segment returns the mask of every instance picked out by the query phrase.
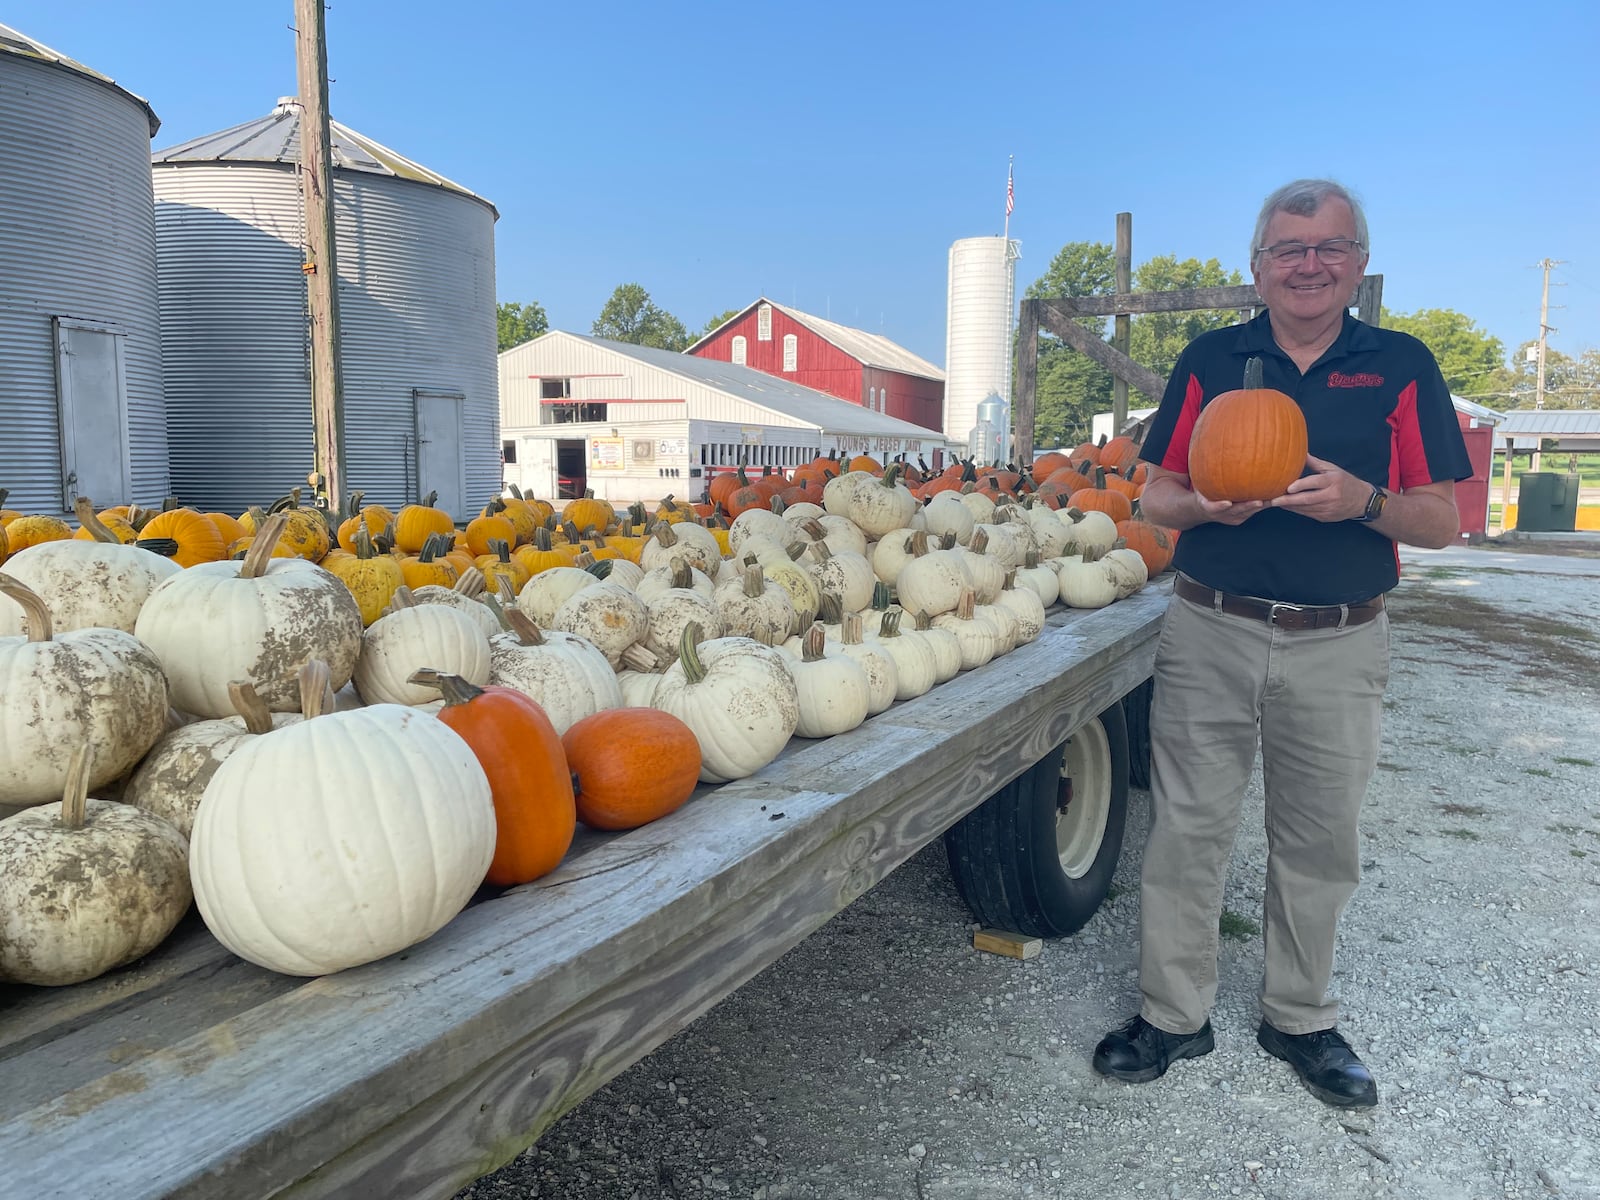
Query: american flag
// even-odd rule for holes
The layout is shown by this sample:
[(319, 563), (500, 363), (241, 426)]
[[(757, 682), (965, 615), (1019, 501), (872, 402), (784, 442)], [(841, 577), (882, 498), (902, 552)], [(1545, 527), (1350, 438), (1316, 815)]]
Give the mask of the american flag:
[(1014, 207), (1014, 186), (1012, 170), (1008, 168), (1008, 181), (1006, 203), (1006, 214), (1008, 217), (1012, 214)]

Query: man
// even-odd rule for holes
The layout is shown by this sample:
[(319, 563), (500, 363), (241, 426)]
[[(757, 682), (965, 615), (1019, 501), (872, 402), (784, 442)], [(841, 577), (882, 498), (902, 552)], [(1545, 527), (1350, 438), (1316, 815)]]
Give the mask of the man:
[[(1249, 323), (1201, 335), (1184, 350), (1140, 454), (1151, 465), (1140, 506), (1148, 520), (1183, 531), (1174, 560), (1179, 573), (1157, 654), (1151, 723), (1153, 818), (1141, 876), (1141, 1013), (1100, 1041), (1092, 1062), (1100, 1073), (1135, 1083), (1158, 1078), (1174, 1060), (1202, 1055), (1214, 1048), (1209, 1016), (1217, 988), (1218, 927), (1226, 870), (1259, 739), (1263, 759), (1268, 843), (1259, 1045), (1292, 1066), (1312, 1093), (1334, 1106), (1369, 1106), (1378, 1099), (1374, 1078), (1336, 1028), (1337, 1004), (1328, 994), (1338, 918), (1359, 881), (1357, 815), (1378, 754), (1382, 695), (1388, 678), (1388, 627), (1382, 596), (1398, 582), (1397, 542), (1442, 548), (1459, 534), (1453, 483), (1472, 474), (1446, 385), (1429, 350), (1410, 336), (1367, 326), (1346, 314), (1369, 257), (1366, 220), (1354, 196), (1330, 181), (1302, 180), (1277, 190), (1263, 205), (1251, 246), (1252, 272), (1266, 311)], [(1248, 359), (1261, 358), (1265, 384), (1296, 399), (1308, 423), (1307, 471), (1283, 495), (1264, 502), (1218, 502), (1193, 491), (1187, 474), (1189, 438), (1200, 409), (1221, 392), (1238, 389)]]

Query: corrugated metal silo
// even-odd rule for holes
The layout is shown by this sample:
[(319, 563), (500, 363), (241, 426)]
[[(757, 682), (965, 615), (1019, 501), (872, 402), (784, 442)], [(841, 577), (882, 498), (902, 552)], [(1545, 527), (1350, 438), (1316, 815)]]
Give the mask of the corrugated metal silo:
[[(304, 484), (313, 464), (298, 138), (300, 106), (289, 98), (263, 118), (159, 152), (152, 157), (162, 322), (174, 491), (188, 502), (235, 512)], [(332, 144), (348, 484), (374, 501), (396, 506), (436, 489), (440, 505), (462, 518), (499, 492), (501, 483), (492, 204), (465, 189), (334, 121)]]
[(965, 445), (978, 421), (978, 407), (992, 392), (1008, 403), (1011, 396), (1012, 328), (1015, 265), (1018, 242), (993, 236), (961, 239), (952, 244), (949, 254), (944, 431), (949, 440)]
[(0, 487), (10, 488), (9, 507), (41, 512), (67, 512), (80, 491), (102, 506), (125, 502), (156, 504), (168, 491), (166, 431), (159, 338), (155, 234), (148, 157), (150, 140), (160, 123), (146, 102), (100, 74), (0, 24), (0, 388), (4, 425), (0, 440)]

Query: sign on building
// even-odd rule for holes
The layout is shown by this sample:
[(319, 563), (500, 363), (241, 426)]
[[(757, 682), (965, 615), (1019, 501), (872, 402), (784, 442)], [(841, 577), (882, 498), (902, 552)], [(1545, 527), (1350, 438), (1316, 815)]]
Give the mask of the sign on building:
[(590, 471), (622, 471), (624, 467), (624, 439), (620, 437), (591, 437), (589, 441)]

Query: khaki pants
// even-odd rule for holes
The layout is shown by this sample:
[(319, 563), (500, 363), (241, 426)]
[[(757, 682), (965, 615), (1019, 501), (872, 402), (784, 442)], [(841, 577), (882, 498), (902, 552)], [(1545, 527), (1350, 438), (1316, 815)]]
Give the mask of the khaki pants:
[(1150, 1024), (1172, 1033), (1194, 1032), (1206, 1022), (1217, 991), (1218, 928), (1226, 872), (1259, 740), (1263, 755), (1268, 858), (1264, 917), (1265, 965), (1260, 997), (1263, 1017), (1290, 1035), (1333, 1027), (1337, 1020), (1337, 1001), (1329, 995), (1337, 921), (1359, 881), (1358, 813), (1378, 754), (1383, 693), (1388, 679), (1388, 614), (1347, 629), (1288, 631), (1248, 618), (1225, 615), (1174, 596), (1166, 616), (1157, 654), (1151, 719), (1153, 818), (1143, 862), (1140, 918), (1142, 1015)]

